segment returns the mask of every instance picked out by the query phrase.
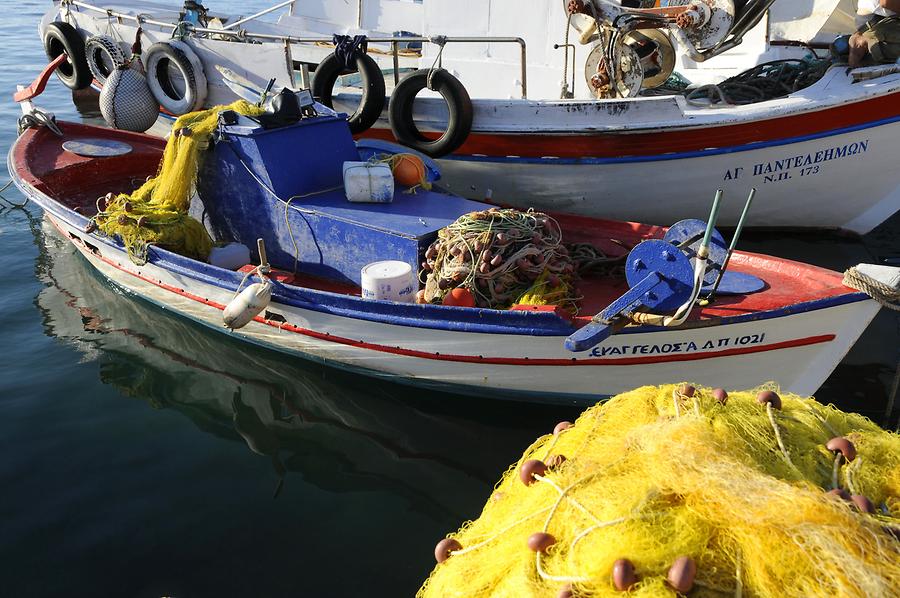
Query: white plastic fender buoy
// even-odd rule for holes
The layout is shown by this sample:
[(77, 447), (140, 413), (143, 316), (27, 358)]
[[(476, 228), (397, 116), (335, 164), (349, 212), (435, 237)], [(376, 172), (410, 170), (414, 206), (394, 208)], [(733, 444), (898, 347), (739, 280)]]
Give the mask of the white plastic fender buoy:
[(251, 284), (230, 301), (224, 310), (223, 315), (224, 325), (228, 328), (233, 330), (245, 326), (265, 309), (271, 301), (273, 285), (269, 281)]

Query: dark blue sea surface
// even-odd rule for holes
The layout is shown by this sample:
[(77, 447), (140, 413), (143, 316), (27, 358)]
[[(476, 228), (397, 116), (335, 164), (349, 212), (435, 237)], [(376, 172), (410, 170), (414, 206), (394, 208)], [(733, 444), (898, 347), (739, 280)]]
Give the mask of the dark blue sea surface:
[[(433, 568), (433, 544), (467, 519), (476, 517), (497, 479), (534, 438), (577, 413), (570, 409), (529, 406), (416, 391), (371, 381), (244, 346), (224, 335), (202, 329), (113, 288), (44, 222), (36, 205), (20, 209), (0, 208), (0, 580), (1, 597), (411, 596)], [(883, 422), (898, 362), (900, 318), (883, 310), (816, 397)], [(4, 2), (0, 30), (0, 142), (4, 155), (15, 138), (18, 109), (9, 99), (16, 83), (29, 83), (46, 62), (36, 31), (39, 18), (49, 1)], [(742, 247), (842, 270), (856, 263), (900, 256), (900, 216), (862, 239), (826, 234), (749, 234)], [(97, 119), (75, 111), (68, 91), (54, 78), (39, 103), (64, 119)], [(269, 3), (228, 1), (207, 4), (248, 13)], [(2, 194), (13, 202), (24, 198), (10, 188)]]

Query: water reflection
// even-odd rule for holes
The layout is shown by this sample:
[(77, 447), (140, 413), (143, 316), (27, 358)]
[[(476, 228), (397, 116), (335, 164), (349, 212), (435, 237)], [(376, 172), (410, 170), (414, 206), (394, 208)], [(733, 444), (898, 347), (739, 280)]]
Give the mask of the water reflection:
[(575, 415), (567, 409), (532, 407), (423, 392), (361, 378), (247, 346), (225, 336), (208, 331), (146, 303), (107, 283), (49, 224), (43, 224), (41, 255), (37, 261), (37, 277), (49, 284), (37, 298), (46, 333), (72, 344), (89, 360), (99, 360), (101, 381), (117, 388), (123, 395), (140, 399), (157, 409), (175, 409), (208, 433), (244, 442), (250, 450), (272, 463), (276, 497), (290, 472), (303, 472), (304, 479), (326, 489), (383, 489), (412, 498), (423, 508), (445, 516), (461, 517), (459, 505), (482, 499), (501, 471), (535, 438), (560, 418)]

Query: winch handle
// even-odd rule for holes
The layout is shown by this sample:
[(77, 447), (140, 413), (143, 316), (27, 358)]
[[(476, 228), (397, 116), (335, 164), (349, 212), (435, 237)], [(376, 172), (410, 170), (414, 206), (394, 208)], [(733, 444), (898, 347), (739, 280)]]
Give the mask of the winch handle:
[(567, 350), (574, 352), (588, 351), (616, 332), (626, 321), (622, 316), (632, 311), (641, 305), (641, 298), (652, 291), (659, 285), (668, 284), (666, 278), (658, 272), (654, 271), (595, 316), (590, 323), (576, 331), (566, 338), (564, 345)]
[(708, 256), (708, 249), (718, 216), (720, 210), (721, 202), (724, 193), (722, 189), (718, 189), (716, 192), (706, 230), (701, 246), (701, 247)]
[(717, 291), (727, 269), (740, 237), (750, 208), (757, 192), (757, 188), (752, 188), (746, 201), (741, 215), (738, 222), (724, 261), (713, 287), (711, 291), (704, 301), (711, 302)]

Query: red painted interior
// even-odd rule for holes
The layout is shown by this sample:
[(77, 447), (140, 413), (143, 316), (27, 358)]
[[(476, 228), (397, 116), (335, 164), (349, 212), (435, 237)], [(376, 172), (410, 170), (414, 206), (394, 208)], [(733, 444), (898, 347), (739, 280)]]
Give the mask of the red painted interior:
[[(61, 139), (45, 129), (32, 129), (25, 132), (15, 145), (13, 152), (13, 168), (23, 180), (62, 204), (89, 216), (95, 213), (96, 198), (109, 192), (130, 191), (156, 172), (166, 142), (150, 136), (69, 123), (59, 123), (66, 137)], [(767, 288), (759, 293), (743, 296), (721, 297), (711, 306), (693, 311), (692, 319), (709, 319), (766, 311), (786, 306), (855, 292), (841, 284), (842, 276), (838, 273), (813, 266), (756, 254), (737, 252), (730, 263), (733, 270), (755, 274), (767, 283)], [(644, 239), (662, 236), (666, 230), (661, 227), (567, 215), (555, 215), (562, 228), (565, 242), (590, 242), (609, 255), (624, 255), (631, 246)], [(584, 323), (627, 289), (624, 278), (586, 277), (577, 284), (583, 297), (577, 322)], [(85, 158), (63, 150), (61, 145), (64, 140), (109, 137), (132, 144), (133, 151), (123, 156), (103, 158)], [(286, 270), (275, 273), (284, 282), (336, 293), (359, 294), (359, 288), (304, 275), (293, 276)]]

